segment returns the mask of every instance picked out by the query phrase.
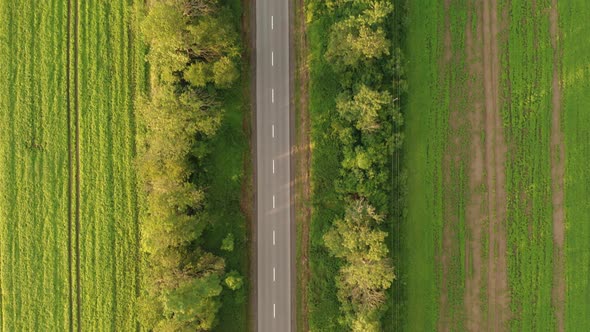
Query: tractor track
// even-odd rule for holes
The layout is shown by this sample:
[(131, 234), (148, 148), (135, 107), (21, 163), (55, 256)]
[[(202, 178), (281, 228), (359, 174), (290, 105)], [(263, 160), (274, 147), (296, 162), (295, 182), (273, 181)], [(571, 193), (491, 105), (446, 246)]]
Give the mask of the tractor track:
[[(67, 7), (67, 69), (66, 77), (67, 99), (66, 103), (67, 107), (68, 137), (68, 166), (69, 170), (68, 187), (68, 254), (69, 276), (69, 299), (70, 331), (74, 331), (75, 325), (77, 331), (81, 331), (81, 293), (80, 270), (80, 185), (80, 164), (79, 127), (78, 70), (78, 0), (68, 0)], [(75, 304), (74, 301), (74, 282), (75, 286)]]

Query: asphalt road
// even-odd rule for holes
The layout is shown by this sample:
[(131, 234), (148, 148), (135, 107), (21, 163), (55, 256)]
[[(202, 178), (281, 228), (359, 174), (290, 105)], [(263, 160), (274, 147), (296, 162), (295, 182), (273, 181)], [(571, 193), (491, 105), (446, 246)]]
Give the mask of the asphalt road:
[(257, 172), (257, 317), (258, 332), (291, 332), (292, 315), (291, 276), (291, 215), (290, 194), (291, 190), (290, 145), (289, 37), (289, 7), (288, 0), (256, 0), (256, 106)]

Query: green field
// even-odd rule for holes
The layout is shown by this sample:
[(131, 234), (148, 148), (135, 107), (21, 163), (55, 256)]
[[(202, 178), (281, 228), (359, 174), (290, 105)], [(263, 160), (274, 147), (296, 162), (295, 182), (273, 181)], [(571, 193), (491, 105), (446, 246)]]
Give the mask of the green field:
[(1, 229), (0, 233), (1, 323), (2, 331), (124, 330), (129, 331), (136, 329), (136, 292), (138, 273), (137, 188), (133, 163), (135, 148), (133, 104), (134, 95), (145, 88), (144, 50), (139, 40), (130, 34), (132, 21), (128, 1), (72, 2), (68, 20), (68, 3), (63, 1), (42, 1), (32, 5), (26, 2), (4, 1), (0, 4), (0, 16), (5, 23), (0, 31), (0, 69), (9, 82), (0, 88), (1, 121), (0, 128), (0, 151), (4, 157), (0, 165), (0, 189), (3, 194), (0, 200)]
[(40, 1), (34, 11), (30, 2), (4, 1), (0, 5), (0, 18), (5, 23), (0, 30), (0, 70), (4, 78), (0, 93), (0, 152), (2, 156), (0, 167), (0, 245), (1, 325), (3, 331), (17, 330), (67, 330), (70, 326), (68, 242), (68, 132), (67, 83), (66, 79), (67, 67), (66, 53), (67, 45), (67, 9), (64, 1)]
[[(408, 73), (409, 93), (405, 111), (406, 123), (405, 128), (406, 142), (404, 148), (404, 168), (408, 169), (408, 179), (407, 216), (401, 227), (401, 257), (398, 270), (399, 280), (403, 282), (404, 306), (398, 317), (402, 329), (406, 331), (418, 330), (431, 331), (435, 329), (438, 312), (438, 297), (439, 291), (438, 276), (439, 272), (435, 263), (435, 254), (440, 246), (442, 233), (442, 190), (441, 167), (447, 112), (444, 108), (445, 104), (441, 97), (445, 92), (445, 86), (439, 86), (440, 78), (437, 62), (442, 53), (442, 36), (439, 32), (442, 8), (441, 2), (435, 1), (409, 1), (408, 6), (408, 15), (409, 19), (405, 44), (408, 58), (413, 60), (409, 63)], [(418, 19), (426, 17), (430, 19)]]
[(581, 331), (590, 329), (590, 285), (588, 278), (590, 271), (590, 222), (590, 184), (590, 169), (587, 164), (590, 153), (590, 46), (586, 37), (590, 32), (590, 22), (586, 19), (590, 13), (590, 3), (578, 0), (559, 2), (562, 58), (561, 63), (561, 71), (563, 126), (566, 145), (566, 174), (565, 178), (566, 210), (566, 291), (565, 324), (567, 330)]
[(549, 19), (550, 1), (538, 1), (535, 7), (525, 1), (501, 4), (499, 11), (506, 5), (511, 13), (510, 18), (507, 43), (502, 47), (502, 66), (503, 78), (501, 85), (505, 102), (502, 111), (507, 142), (510, 147), (506, 170), (506, 186), (508, 206), (506, 223), (509, 248), (508, 268), (513, 318), (511, 322), (511, 329), (521, 331), (552, 330), (555, 322), (551, 299), (553, 266), (552, 261), (553, 257), (551, 187), (551, 157), (549, 152), (551, 128), (552, 92), (551, 87), (553, 60), (549, 31)]
[(136, 95), (145, 89), (146, 84), (143, 42), (130, 33), (132, 20), (127, 0), (110, 1), (80, 2), (79, 25), (78, 75), (79, 81), (80, 179), (80, 270), (82, 293), (81, 325), (85, 330), (134, 330), (137, 324), (135, 303), (139, 268), (137, 187), (134, 167), (135, 145), (135, 131), (133, 101)]
[[(463, 137), (452, 124), (454, 117), (448, 113), (458, 107), (454, 99), (469, 100), (466, 83), (475, 85), (481, 78), (467, 76), (461, 71), (469, 49), (464, 43), (466, 29), (476, 29), (464, 17), (470, 10), (474, 18), (482, 12), (472, 10), (472, 1), (451, 1), (446, 18), (444, 1), (407, 1), (408, 21), (405, 42), (406, 54), (409, 60), (408, 79), (410, 87), (405, 111), (406, 121), (406, 144), (404, 150), (404, 166), (408, 171), (407, 217), (401, 227), (401, 261), (398, 265), (399, 297), (401, 310), (397, 311), (397, 325), (408, 331), (437, 329), (449, 325), (458, 330), (467, 329), (462, 324), (472, 319), (464, 303), (466, 279), (473, 273), (472, 262), (466, 259), (462, 251), (471, 235), (464, 223), (454, 224), (451, 243), (444, 246), (445, 225), (453, 222), (445, 213), (448, 206), (464, 212), (464, 202), (470, 202), (470, 193), (461, 189), (462, 180), (456, 180), (450, 193), (445, 183), (445, 174), (468, 176), (461, 169), (448, 168), (444, 154), (454, 151), (452, 137)], [(500, 62), (499, 93), (504, 139), (507, 149), (505, 168), (506, 213), (507, 271), (510, 310), (509, 327), (516, 331), (556, 330), (559, 313), (551, 302), (554, 279), (554, 255), (552, 207), (552, 159), (551, 150), (553, 54), (550, 32), (551, 1), (501, 1), (498, 6), (497, 18), (499, 23), (498, 48)], [(561, 276), (566, 284), (565, 322), (566, 330), (580, 331), (589, 329), (590, 287), (588, 280), (590, 214), (587, 158), (590, 154), (590, 116), (587, 110), (590, 81), (590, 48), (586, 40), (590, 27), (585, 18), (590, 11), (590, 5), (583, 1), (559, 2), (559, 38), (557, 63), (561, 89), (561, 114), (566, 162), (565, 183), (566, 245), (565, 249), (566, 275)], [(479, 304), (484, 321), (492, 324), (494, 317), (489, 316), (487, 285), (484, 279), (481, 283)], [(441, 264), (441, 250), (454, 252), (457, 260), (447, 267), (447, 278), (443, 281), (444, 268)], [(487, 235), (483, 233), (481, 257), (497, 257), (499, 253), (489, 246)], [(452, 66), (444, 65), (446, 23), (449, 28)], [(462, 150), (472, 144), (460, 138)], [(441, 307), (442, 296), (448, 301), (445, 307)], [(483, 192), (494, 193), (488, 188), (482, 187)], [(482, 143), (488, 139), (482, 134)]]

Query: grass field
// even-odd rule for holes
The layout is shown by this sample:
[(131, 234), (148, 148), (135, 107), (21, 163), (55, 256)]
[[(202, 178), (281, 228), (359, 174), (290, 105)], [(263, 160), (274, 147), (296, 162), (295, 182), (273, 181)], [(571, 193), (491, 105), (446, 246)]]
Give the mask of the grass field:
[[(407, 217), (401, 227), (401, 260), (398, 264), (398, 281), (404, 285), (403, 310), (399, 314), (401, 322), (401, 329), (408, 331), (416, 330), (431, 331), (435, 329), (438, 314), (439, 272), (435, 263), (435, 256), (441, 244), (442, 228), (442, 185), (441, 170), (446, 118), (445, 101), (440, 99), (444, 92), (439, 90), (440, 75), (437, 62), (442, 53), (441, 17), (442, 7), (439, 1), (408, 1), (409, 22), (407, 29), (406, 50), (409, 61), (408, 74), (409, 91), (407, 104), (405, 108), (405, 127), (404, 166), (408, 171), (408, 208)], [(430, 19), (418, 19), (426, 17)]]
[[(408, 77), (410, 88), (406, 105), (406, 140), (404, 165), (408, 172), (408, 214), (401, 228), (402, 246), (398, 271), (400, 310), (397, 314), (397, 324), (407, 331), (440, 329), (473, 330), (473, 326), (503, 327), (518, 331), (560, 330), (560, 316), (565, 315), (565, 329), (570, 330), (587, 330), (590, 325), (588, 318), (590, 286), (587, 277), (590, 246), (588, 242), (590, 213), (587, 162), (590, 153), (589, 116), (587, 111), (590, 67), (589, 46), (584, 39), (590, 28), (584, 17), (590, 12), (590, 6), (583, 1), (559, 2), (558, 49), (553, 53), (550, 12), (556, 10), (551, 1), (500, 1), (495, 13), (497, 20), (481, 18), (487, 10), (494, 12), (484, 1), (482, 8), (470, 1), (408, 1), (408, 23), (405, 49), (409, 60)], [(565, 252), (560, 252), (554, 236), (555, 212), (561, 208), (555, 202), (552, 171), (560, 162), (552, 147), (555, 100), (561, 100), (561, 129), (564, 139), (558, 148), (565, 149)], [(494, 51), (499, 58), (497, 102), (493, 97), (493, 72), (489, 91), (487, 69), (494, 60)], [(472, 119), (480, 113), (486, 116), (470, 125), (472, 129), (483, 123), (479, 139), (476, 130), (470, 129), (472, 137), (466, 136), (456, 119)], [(565, 311), (561, 310), (554, 288), (561, 282), (566, 286)], [(502, 131), (489, 129), (489, 115), (500, 114)], [(488, 45), (487, 29), (500, 31), (495, 37), (498, 47)], [(555, 66), (562, 97), (554, 99), (557, 91), (552, 88)], [(565, 254), (565, 272), (561, 275), (556, 259)], [(489, 148), (499, 149), (504, 145), (507, 152), (488, 154)], [(507, 279), (507, 293), (503, 293), (498, 280)], [(506, 271), (498, 268), (504, 254), (506, 258)], [(448, 152), (460, 162), (448, 162)], [(446, 174), (454, 174), (449, 187)], [(484, 38), (472, 38), (483, 31)], [(484, 75), (472, 75), (483, 68)], [(445, 258), (450, 252), (456, 260)], [(480, 248), (471, 244), (476, 238)], [(480, 88), (486, 95), (477, 95)], [(478, 184), (479, 175), (485, 180)]]
[(6, 23), (0, 31), (0, 69), (9, 82), (0, 88), (0, 104), (5, 112), (1, 112), (0, 151), (4, 157), (0, 165), (0, 184), (3, 195), (0, 200), (1, 227), (0, 232), (1, 323), (2, 331), (120, 330), (131, 331), (137, 329), (135, 304), (138, 266), (137, 198), (133, 161), (135, 148), (133, 106), (133, 95), (146, 87), (142, 45), (130, 33), (131, 18), (128, 1), (72, 2), (68, 13), (68, 2), (47, 0), (36, 3), (34, 7), (29, 2), (3, 1), (0, 5), (0, 16)]
[(67, 88), (67, 55), (67, 9), (64, 1), (40, 1), (34, 8), (29, 2), (3, 1), (0, 5), (0, 18), (4, 23), (0, 29), (0, 70), (4, 81), (0, 90), (0, 150), (2, 156), (0, 164), (0, 262), (1, 308), (1, 331), (22, 330), (58, 330), (67, 331), (70, 327), (68, 240), (68, 111), (66, 102)]
[(549, 29), (549, 17), (550, 1), (537, 1), (534, 8), (530, 2), (521, 1), (499, 6), (501, 11), (504, 6), (511, 13), (510, 17), (507, 42), (502, 49), (503, 55), (502, 67), (503, 75), (502, 87), (504, 95), (503, 112), (507, 143), (510, 147), (506, 168), (507, 214), (507, 232), (509, 248), (508, 268), (513, 318), (510, 323), (513, 330), (532, 331), (542, 329), (553, 330), (555, 321), (551, 300), (553, 266), (552, 261), (553, 242), (552, 237), (551, 172), (550, 139), (552, 121), (551, 116), (553, 52), (550, 42)]
[(139, 260), (137, 187), (133, 162), (135, 151), (135, 133), (133, 100), (146, 86), (144, 51), (140, 40), (131, 34), (131, 18), (127, 0), (111, 1), (79, 2), (79, 47), (78, 52), (80, 159), (80, 231), (81, 325), (86, 330), (134, 330), (137, 324), (135, 303)]
[(581, 331), (590, 329), (590, 284), (588, 277), (590, 270), (590, 222), (590, 200), (590, 170), (587, 165), (590, 154), (590, 113), (587, 108), (590, 103), (590, 46), (586, 37), (590, 32), (590, 23), (586, 18), (590, 13), (590, 3), (583, 1), (565, 1), (559, 3), (562, 57), (561, 62), (561, 78), (563, 105), (563, 126), (566, 148), (565, 204), (566, 208), (566, 291), (565, 324), (567, 330)]

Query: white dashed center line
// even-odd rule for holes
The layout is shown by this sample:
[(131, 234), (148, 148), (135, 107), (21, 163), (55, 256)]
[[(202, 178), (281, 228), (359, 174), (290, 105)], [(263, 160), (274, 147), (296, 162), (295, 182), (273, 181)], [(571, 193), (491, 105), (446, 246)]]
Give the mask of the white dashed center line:
[(275, 207), (275, 203), (276, 199), (275, 201), (275, 195), (273, 195), (273, 210)]
[(273, 247), (276, 243), (275, 242), (275, 230), (273, 230)]
[(273, 318), (276, 318), (276, 305), (277, 304), (273, 303)]
[(272, 138), (276, 137), (275, 136), (275, 127), (276, 126), (272, 125)]
[(271, 66), (274, 66), (274, 51), (271, 51)]
[(275, 174), (275, 160), (272, 161), (272, 166), (273, 174)]
[(275, 100), (274, 95), (274, 89), (275, 88), (271, 89), (271, 101), (272, 103), (276, 102), (273, 100)]
[(273, 282), (277, 281), (276, 280), (276, 270), (273, 266)]
[(271, 16), (271, 30), (274, 30), (274, 16)]

